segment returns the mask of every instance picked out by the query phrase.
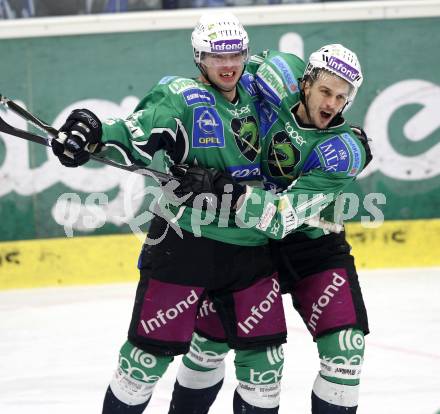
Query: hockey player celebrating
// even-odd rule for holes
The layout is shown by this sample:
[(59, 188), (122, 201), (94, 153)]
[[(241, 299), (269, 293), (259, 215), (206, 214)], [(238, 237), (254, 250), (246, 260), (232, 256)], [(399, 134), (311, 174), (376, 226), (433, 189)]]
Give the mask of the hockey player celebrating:
[[(283, 190), (275, 195), (258, 188), (234, 186), (244, 194), (239, 198), (237, 214), (245, 221), (256, 220), (256, 229), (276, 240), (272, 244), (275, 265), (278, 269), (283, 293), (291, 293), (294, 304), (317, 345), (321, 366), (312, 390), (312, 414), (355, 414), (358, 404), (359, 382), (364, 353), (364, 335), (369, 332), (366, 312), (353, 259), (344, 233), (334, 234), (303, 224), (321, 215), (332, 220), (335, 216), (335, 198), (362, 170), (371, 158), (365, 134), (359, 129), (355, 134), (342, 117), (343, 111), (352, 103), (363, 80), (361, 68), (356, 55), (341, 45), (336, 44), (323, 47), (311, 55), (306, 67), (301, 59), (293, 55), (271, 51), (252, 57), (247, 69), (254, 73), (262, 98), (271, 106), (263, 112), (261, 130), (266, 132), (262, 142), (263, 161), (262, 168), (269, 185)], [(212, 304), (207, 304), (206, 311), (200, 313), (190, 352), (184, 358), (179, 370), (170, 407), (169, 414), (206, 414), (221, 386), (224, 359), (229, 349), (216, 319), (217, 315)], [(284, 357), (282, 352), (275, 347), (268, 351), (267, 359), (275, 365), (269, 370), (253, 370), (253, 384), (269, 385), (272, 378), (281, 378), (282, 372), (276, 369), (276, 362)]]
[[(177, 77), (165, 77), (141, 101), (132, 115), (125, 120), (111, 119), (103, 123), (90, 111), (83, 109), (73, 111), (61, 129), (68, 136), (64, 143), (53, 142), (54, 151), (64, 165), (72, 167), (88, 162), (90, 151), (98, 151), (118, 162), (148, 165), (156, 152), (163, 151), (174, 172), (186, 178), (174, 192), (167, 191), (159, 207), (161, 216), (153, 219), (149, 232), (149, 239), (163, 238), (162, 242), (144, 246), (139, 259), (140, 277), (127, 341), (120, 350), (119, 364), (105, 396), (103, 414), (127, 414), (143, 412), (149, 401), (155, 385), (176, 355), (187, 352), (195, 326), (197, 310), (207, 293), (215, 304), (228, 345), (236, 351), (236, 363), (241, 369), (238, 379), (242, 390), (251, 382), (247, 375), (254, 369), (269, 369), (265, 358), (267, 347), (278, 346), (285, 342), (286, 330), (279, 285), (271, 260), (267, 236), (252, 228), (237, 228), (234, 217), (222, 216), (219, 208), (207, 208), (206, 217), (201, 217), (199, 210), (190, 206), (204, 207), (204, 200), (215, 206), (215, 200), (189, 196), (198, 188), (203, 188), (203, 167), (218, 169), (209, 178), (210, 184), (221, 193), (228, 179), (223, 171), (248, 180), (260, 174), (260, 148), (257, 94), (250, 81), (250, 74), (242, 74), (248, 57), (248, 35), (234, 15), (217, 13), (203, 15), (192, 34), (193, 57), (201, 73), (197, 80)], [(278, 406), (279, 384), (278, 378), (264, 394), (248, 391), (246, 401), (238, 391), (234, 397), (234, 412), (271, 413)], [(229, 204), (235, 205), (237, 200), (236, 188), (229, 195)], [(172, 231), (163, 217), (167, 217), (181, 232)], [(266, 310), (256, 315), (251, 312), (262, 304)], [(202, 237), (195, 237), (194, 228), (199, 229)], [(277, 369), (281, 371), (283, 360), (278, 360)]]

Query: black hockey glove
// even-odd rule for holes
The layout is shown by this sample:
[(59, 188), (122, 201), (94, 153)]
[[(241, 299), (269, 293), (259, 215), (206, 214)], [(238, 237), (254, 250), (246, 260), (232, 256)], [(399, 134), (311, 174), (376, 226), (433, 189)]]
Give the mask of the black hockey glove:
[[(174, 192), (176, 196), (181, 197), (192, 194), (184, 203), (192, 208), (194, 200), (197, 195), (202, 193), (213, 194), (217, 197), (217, 204), (220, 208), (221, 199), (224, 193), (229, 193), (232, 195), (231, 206), (235, 206), (240, 196), (245, 192), (245, 188), (236, 182), (231, 175), (225, 172), (221, 172), (212, 168), (206, 168), (198, 166), (194, 166), (190, 167), (186, 165), (179, 164), (171, 167), (171, 171), (176, 178), (181, 182)], [(224, 187), (229, 184), (231, 187)]]
[(98, 152), (102, 146), (101, 142), (102, 130), (102, 124), (95, 114), (86, 109), (76, 109), (71, 112), (66, 121), (59, 131), (67, 135), (64, 142), (54, 139), (52, 141), (52, 148), (54, 153), (63, 165), (69, 167), (75, 167), (85, 164), (90, 158), (90, 153)]
[(373, 157), (368, 141), (371, 141), (367, 136), (365, 131), (360, 126), (350, 125), (350, 127), (354, 133), (358, 138), (361, 142), (365, 150), (366, 156), (366, 161), (364, 167), (364, 168), (372, 161)]

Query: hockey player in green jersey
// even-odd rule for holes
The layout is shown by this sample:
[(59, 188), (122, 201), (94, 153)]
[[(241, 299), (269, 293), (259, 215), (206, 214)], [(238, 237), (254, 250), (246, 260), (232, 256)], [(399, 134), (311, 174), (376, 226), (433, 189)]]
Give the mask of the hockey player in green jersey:
[[(64, 143), (54, 142), (54, 151), (64, 165), (74, 167), (88, 161), (90, 150), (99, 151), (117, 162), (148, 165), (156, 152), (163, 150), (173, 172), (186, 178), (178, 188), (167, 186), (158, 204), (158, 217), (153, 218), (147, 239), (155, 241), (162, 238), (161, 243), (145, 244), (139, 259), (140, 277), (127, 341), (121, 348), (118, 366), (105, 396), (103, 414), (130, 414), (143, 412), (149, 401), (154, 387), (174, 357), (188, 351), (198, 312), (207, 293), (216, 305), (229, 346), (236, 350), (236, 364), (240, 367), (239, 386), (234, 396), (234, 413), (277, 413), (280, 382), (278, 377), (263, 394), (244, 390), (250, 381), (249, 374), (259, 366), (268, 368), (265, 357), (268, 347), (280, 347), (287, 337), (279, 283), (272, 264), (267, 236), (256, 229), (237, 227), (234, 215), (220, 215), (228, 207), (215, 208), (215, 198), (191, 197), (192, 193), (204, 183), (199, 182), (201, 167), (214, 168), (220, 171), (210, 176), (210, 184), (220, 192), (225, 191), (224, 184), (229, 182), (225, 174), (245, 180), (259, 179), (261, 154), (258, 116), (259, 100), (250, 74), (243, 72), (248, 56), (248, 35), (234, 15), (217, 13), (203, 15), (191, 36), (195, 62), (201, 72), (198, 79), (175, 77), (163, 78), (141, 101), (132, 115), (125, 120), (109, 119), (103, 123), (90, 111), (83, 109), (73, 111), (61, 129), (68, 136)], [(235, 205), (238, 197), (236, 189), (232, 188), (228, 204)], [(252, 310), (262, 306), (266, 310), (255, 315)], [(202, 217), (200, 207), (207, 206), (206, 215)], [(74, 154), (73, 159), (64, 154), (66, 150)], [(277, 369), (282, 370), (282, 360), (278, 360)]]
[[(342, 117), (343, 110), (351, 104), (362, 81), (362, 72), (356, 55), (341, 45), (327, 45), (311, 55), (307, 66), (296, 56), (273, 51), (252, 57), (248, 69), (253, 72), (261, 95), (270, 106), (265, 109), (261, 121), (263, 162), (262, 167), (268, 187), (282, 190), (278, 194), (247, 186), (238, 204), (238, 213), (242, 219), (250, 224), (252, 219), (257, 229), (273, 239), (272, 248), (283, 291), (292, 295), (294, 307), (298, 310), (317, 345), (321, 364), (312, 392), (312, 414), (351, 414), (356, 412), (359, 389), (359, 380), (364, 352), (364, 335), (368, 333), (368, 322), (353, 258), (343, 232), (333, 234), (305, 224), (317, 219), (321, 210), (326, 219), (334, 219), (335, 198), (359, 174), (371, 157), (365, 135), (358, 129), (355, 134)], [(192, 396), (215, 389), (212, 382), (203, 388), (203, 379), (221, 368), (228, 349), (216, 318), (215, 308), (208, 303), (204, 313), (200, 313), (190, 352), (184, 358), (179, 370), (169, 414), (184, 414), (189, 405), (193, 414), (206, 414), (210, 407), (201, 400), (192, 403)], [(254, 371), (254, 380), (263, 384), (274, 377), (281, 377), (282, 372), (273, 369)], [(275, 346), (266, 356), (273, 364), (284, 356)], [(208, 357), (216, 363), (206, 364)], [(217, 375), (218, 384), (223, 379)]]

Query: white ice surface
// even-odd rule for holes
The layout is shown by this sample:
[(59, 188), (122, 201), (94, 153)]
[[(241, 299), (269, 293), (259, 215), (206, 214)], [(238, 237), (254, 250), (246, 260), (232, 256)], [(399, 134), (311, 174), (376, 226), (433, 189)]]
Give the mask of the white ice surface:
[[(84, 287), (54, 288), (0, 292), (0, 414), (100, 414), (103, 395), (116, 364), (119, 347), (124, 341), (130, 317), (136, 284), (119, 284)], [(371, 334), (366, 338), (366, 352), (358, 414), (434, 414), (440, 407), (440, 268), (359, 272), (361, 284), (369, 313)], [(280, 414), (310, 414), (310, 390), (319, 366), (315, 346), (297, 314), (293, 311), (288, 297), (284, 297), (288, 319), (289, 341), (285, 348), (285, 365)], [(176, 358), (157, 387), (146, 413), (166, 414), (179, 358)], [(233, 364), (231, 354), (227, 363), (227, 374), (224, 386), (210, 414), (232, 414), (232, 396), (235, 385)]]

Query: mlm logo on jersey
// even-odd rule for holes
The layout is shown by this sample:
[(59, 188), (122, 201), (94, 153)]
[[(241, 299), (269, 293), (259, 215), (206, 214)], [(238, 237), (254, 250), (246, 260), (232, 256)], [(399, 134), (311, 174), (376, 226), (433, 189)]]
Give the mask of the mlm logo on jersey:
[(360, 147), (349, 134), (342, 134), (342, 136), (335, 136), (325, 141), (318, 146), (319, 153), (323, 162), (325, 171), (334, 172), (348, 172), (349, 177), (357, 175), (360, 169), (362, 160)]
[(209, 107), (195, 107), (193, 114), (194, 118), (193, 125), (193, 130), (192, 143), (194, 148), (225, 147), (224, 128), (221, 119), (216, 109)]
[(271, 176), (276, 177), (284, 177), (290, 180), (295, 178), (293, 174), (295, 166), (298, 164), (301, 158), (301, 153), (292, 142), (287, 131), (280, 131), (274, 135), (269, 145), (268, 158), (268, 165)]
[(253, 162), (257, 157), (261, 151), (258, 126), (256, 120), (253, 116), (248, 116), (244, 118), (236, 118), (232, 119), (231, 124), (231, 128), (233, 132), (236, 143), (241, 152), (249, 161)]

